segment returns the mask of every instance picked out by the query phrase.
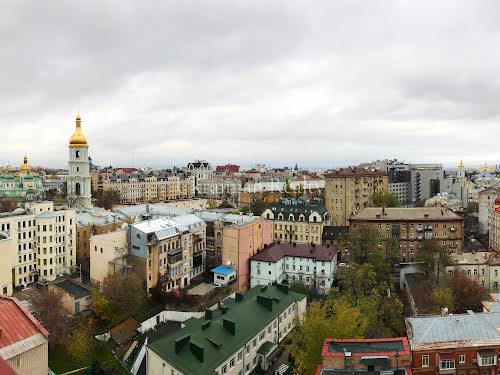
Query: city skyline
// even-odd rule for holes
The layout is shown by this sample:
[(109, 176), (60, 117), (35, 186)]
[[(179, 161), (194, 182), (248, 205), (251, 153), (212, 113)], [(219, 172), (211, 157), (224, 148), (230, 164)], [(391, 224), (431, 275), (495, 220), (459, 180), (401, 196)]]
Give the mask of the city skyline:
[(500, 114), (496, 100), (500, 91), (500, 82), (496, 73), (500, 55), (496, 48), (500, 34), (500, 28), (495, 18), (499, 3), (457, 5), (457, 1), (405, 3), (317, 2), (307, 8), (305, 2), (255, 2), (249, 3), (209, 2), (152, 2), (146, 6), (111, 2), (106, 5), (91, 1), (80, 4), (32, 3), (9, 5), (0, 17), (3, 27), (0, 65), (3, 71), (0, 116), (0, 164), (20, 165), (25, 152), (33, 165), (66, 168), (68, 140), (74, 130), (74, 118), (79, 108), (93, 161), (98, 165), (170, 167), (181, 166), (193, 159), (205, 159), (214, 164), (232, 162), (246, 166), (257, 163), (324, 168), (340, 167), (383, 158), (395, 158), (409, 162), (441, 163), (450, 169), (462, 159), (467, 167), (498, 164), (500, 156), (496, 142)]

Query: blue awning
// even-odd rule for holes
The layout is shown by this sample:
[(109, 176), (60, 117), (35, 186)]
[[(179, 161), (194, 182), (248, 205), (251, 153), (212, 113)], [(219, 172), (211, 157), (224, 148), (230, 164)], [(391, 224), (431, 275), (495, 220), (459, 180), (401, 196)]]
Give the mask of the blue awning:
[(235, 270), (230, 268), (223, 265), (221, 265), (211, 270), (211, 272), (219, 274), (226, 276), (229, 276), (235, 273)]

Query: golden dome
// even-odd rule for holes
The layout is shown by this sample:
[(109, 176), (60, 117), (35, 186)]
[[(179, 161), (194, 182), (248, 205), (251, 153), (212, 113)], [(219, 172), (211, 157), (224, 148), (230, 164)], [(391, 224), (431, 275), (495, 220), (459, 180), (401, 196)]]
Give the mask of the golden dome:
[(461, 159), (459, 166), (458, 164), (458, 168), (459, 168), (463, 169), (464, 167), (463, 161)]
[(24, 162), (22, 166), (20, 168), (19, 172), (28, 173), (31, 169), (28, 163), (28, 159), (26, 153), (24, 157)]
[(71, 137), (69, 143), (70, 147), (84, 147), (88, 146), (86, 138), (83, 134), (81, 128), (81, 118), (79, 114), (76, 117), (76, 128), (74, 133)]

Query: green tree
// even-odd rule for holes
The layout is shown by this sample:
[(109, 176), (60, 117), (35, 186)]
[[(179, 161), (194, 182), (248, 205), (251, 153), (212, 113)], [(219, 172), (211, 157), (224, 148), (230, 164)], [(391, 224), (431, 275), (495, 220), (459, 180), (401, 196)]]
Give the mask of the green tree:
[(454, 302), (453, 293), (453, 289), (448, 287), (437, 287), (432, 292), (432, 299), (434, 306), (435, 313), (440, 313), (443, 308), (448, 308), (450, 312), (453, 308)]
[(253, 197), (250, 203), (250, 212), (254, 213), (253, 214), (253, 215), (258, 216), (262, 215), (263, 211), (265, 210), (266, 204), (266, 203), (263, 198), (259, 197)]
[(123, 275), (119, 273), (113, 273), (115, 274), (110, 274), (103, 280), (102, 289), (103, 296), (113, 305), (120, 317), (133, 315), (140, 311), (144, 307), (146, 300), (146, 285), (139, 277), (134, 274), (129, 274)]
[(365, 297), (370, 295), (371, 291), (377, 286), (376, 274), (371, 264), (367, 263), (360, 265), (356, 263), (349, 263), (351, 264), (339, 268), (336, 276), (337, 276), (338, 283), (342, 294), (352, 295), (354, 299)]
[(378, 207), (397, 207), (398, 205), (398, 199), (396, 194), (390, 192), (385, 191), (381, 192), (376, 192), (372, 194), (371, 199), (370, 199), (373, 206)]
[(116, 306), (99, 291), (94, 291), (93, 296), (92, 307), (95, 314), (101, 319), (108, 322), (115, 323), (118, 318), (117, 310)]
[(70, 357), (76, 362), (81, 364), (85, 364), (89, 362), (90, 356), (93, 350), (93, 335), (95, 324), (94, 320), (90, 318), (82, 318), (77, 323), (75, 328), (71, 334), (67, 339), (66, 350)]
[(368, 322), (366, 317), (358, 308), (351, 306), (348, 302), (341, 298), (337, 299), (329, 299), (322, 305), (318, 302), (312, 303), (306, 311), (302, 321), (297, 321), (294, 329), (290, 335), (290, 343), (287, 347), (295, 363), (297, 375), (307, 375), (315, 373), (316, 365), (322, 361), (321, 355), (322, 347), (325, 339), (330, 337), (341, 338), (360, 338), (364, 337)]
[(294, 281), (294, 282), (290, 284), (289, 288), (293, 291), (307, 295), (309, 295), (311, 292), (311, 288), (306, 285), (302, 282), (298, 281)]
[(117, 190), (112, 189), (109, 189), (105, 190), (99, 190), (93, 191), (93, 197), (95, 198), (95, 202), (96, 206), (104, 208), (108, 210), (112, 209), (113, 205), (118, 203), (120, 198), (119, 193)]
[(216, 209), (218, 206), (218, 202), (214, 199), (209, 199), (207, 202), (207, 209)]
[(369, 225), (360, 225), (348, 232), (347, 239), (347, 247), (349, 251), (349, 261), (361, 264), (365, 263), (372, 254), (378, 251), (381, 251), (381, 247), (382, 239), (380, 233), (376, 227)]
[(290, 183), (288, 177), (285, 181), (284, 189), (282, 193), (282, 197), (285, 198), (293, 198), (295, 195), (290, 185)]
[(426, 239), (420, 243), (422, 245), (417, 250), (415, 261), (423, 263), (422, 268), (428, 277), (436, 283), (438, 283), (445, 267), (451, 262), (445, 250), (437, 240)]

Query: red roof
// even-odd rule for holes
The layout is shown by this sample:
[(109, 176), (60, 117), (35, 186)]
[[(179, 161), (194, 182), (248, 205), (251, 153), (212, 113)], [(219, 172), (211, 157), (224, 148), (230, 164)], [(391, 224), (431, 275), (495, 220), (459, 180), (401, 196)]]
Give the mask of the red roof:
[(228, 165), (218, 166), (216, 168), (216, 172), (222, 172), (226, 171), (233, 172), (239, 172), (240, 166), (232, 164), (226, 164)]
[(116, 170), (122, 170), (125, 174), (129, 174), (138, 170), (135, 168), (119, 168)]
[(0, 297), (0, 348), (4, 348), (35, 335), (41, 332), (46, 338), (49, 335), (46, 329), (20, 304), (17, 299), (9, 297)]
[(282, 243), (273, 243), (250, 258), (252, 260), (270, 262), (276, 262), (284, 256), (291, 256), (308, 258), (312, 258), (318, 261), (332, 261), (337, 255), (337, 247), (332, 245), (314, 245)]

